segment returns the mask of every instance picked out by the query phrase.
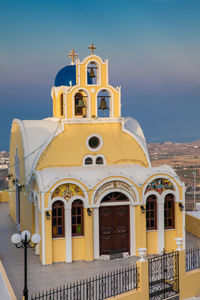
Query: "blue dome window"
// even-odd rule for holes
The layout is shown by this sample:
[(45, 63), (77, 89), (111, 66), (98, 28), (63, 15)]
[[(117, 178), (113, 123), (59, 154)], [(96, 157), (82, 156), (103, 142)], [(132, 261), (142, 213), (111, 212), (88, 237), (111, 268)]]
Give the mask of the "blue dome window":
[(59, 86), (72, 86), (76, 85), (76, 65), (70, 65), (61, 69), (57, 74), (55, 80), (54, 86), (58, 87)]

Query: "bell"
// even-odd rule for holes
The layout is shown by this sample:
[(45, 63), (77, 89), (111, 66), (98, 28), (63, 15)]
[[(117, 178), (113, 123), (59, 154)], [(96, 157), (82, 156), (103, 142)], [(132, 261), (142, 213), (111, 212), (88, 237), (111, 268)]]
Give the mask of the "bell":
[(86, 107), (85, 106), (83, 99), (79, 99), (78, 102), (77, 107), (82, 108)]
[(99, 109), (106, 110), (104, 109), (108, 109), (108, 107), (106, 101), (104, 97), (102, 97), (101, 100), (99, 107)]
[(93, 78), (96, 77), (94, 71), (94, 69), (92, 67), (89, 74), (89, 77)]

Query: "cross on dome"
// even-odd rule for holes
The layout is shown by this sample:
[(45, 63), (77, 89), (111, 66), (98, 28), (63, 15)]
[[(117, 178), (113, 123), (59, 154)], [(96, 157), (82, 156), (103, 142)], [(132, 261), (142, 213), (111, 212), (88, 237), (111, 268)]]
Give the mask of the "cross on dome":
[(70, 57), (72, 59), (71, 64), (74, 64), (74, 60), (77, 56), (78, 58), (78, 54), (76, 54), (74, 49), (72, 49), (70, 53), (69, 52), (68, 57)]
[(96, 45), (95, 47), (93, 43), (87, 48), (91, 50), (91, 54), (92, 56), (93, 52), (96, 48)]

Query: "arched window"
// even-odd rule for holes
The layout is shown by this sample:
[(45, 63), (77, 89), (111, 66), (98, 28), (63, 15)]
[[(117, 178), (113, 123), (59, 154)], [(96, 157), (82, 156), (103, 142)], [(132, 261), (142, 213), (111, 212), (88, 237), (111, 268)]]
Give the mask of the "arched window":
[(173, 194), (169, 194), (165, 196), (164, 213), (164, 228), (167, 229), (171, 229), (175, 228), (174, 213), (174, 196)]
[(65, 236), (64, 227), (64, 203), (61, 201), (57, 201), (53, 203), (52, 208), (52, 237), (54, 238), (63, 237)]
[(88, 64), (87, 69), (87, 84), (99, 84), (99, 71), (97, 63), (94, 61), (92, 61)]
[(101, 202), (116, 202), (121, 201), (119, 202), (124, 201), (129, 201), (129, 200), (126, 195), (122, 194), (124, 193), (117, 192), (114, 192), (110, 193), (103, 198)]
[(84, 233), (84, 224), (83, 207), (83, 202), (80, 200), (75, 200), (72, 204), (72, 236), (82, 236)]
[(157, 228), (157, 203), (156, 196), (154, 195), (149, 195), (146, 202), (146, 229), (149, 230), (156, 230)]
[(83, 98), (83, 95), (80, 93), (76, 93), (75, 98), (75, 116), (79, 116), (83, 115), (83, 109), (85, 106)]
[(96, 159), (96, 163), (97, 165), (104, 164), (104, 161), (102, 157), (100, 156), (99, 155)]
[(92, 165), (93, 164), (93, 160), (92, 157), (88, 157), (86, 158), (85, 159), (85, 165)]
[(101, 118), (105, 117), (109, 117), (110, 115), (110, 96), (107, 90), (105, 89), (104, 89), (100, 91), (97, 96), (97, 116)]
[(64, 113), (63, 106), (63, 92), (60, 96), (60, 114), (62, 117)]

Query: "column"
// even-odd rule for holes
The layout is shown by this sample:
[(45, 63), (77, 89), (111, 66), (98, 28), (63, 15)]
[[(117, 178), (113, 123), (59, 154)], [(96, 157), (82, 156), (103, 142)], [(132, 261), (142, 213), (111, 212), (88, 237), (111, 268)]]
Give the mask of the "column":
[(158, 208), (157, 213), (157, 218), (158, 234), (158, 253), (162, 252), (164, 248), (164, 230), (164, 200), (159, 201), (158, 197), (157, 200), (157, 204)]
[(93, 209), (93, 226), (94, 230), (93, 231), (94, 237), (93, 241), (94, 239), (94, 259), (98, 259), (99, 257), (99, 209), (98, 207)]
[(65, 208), (65, 232), (66, 248), (66, 262), (72, 262), (72, 236), (71, 219), (71, 208)]
[(130, 206), (130, 255), (132, 256), (136, 254), (135, 247), (135, 206), (131, 205)]

